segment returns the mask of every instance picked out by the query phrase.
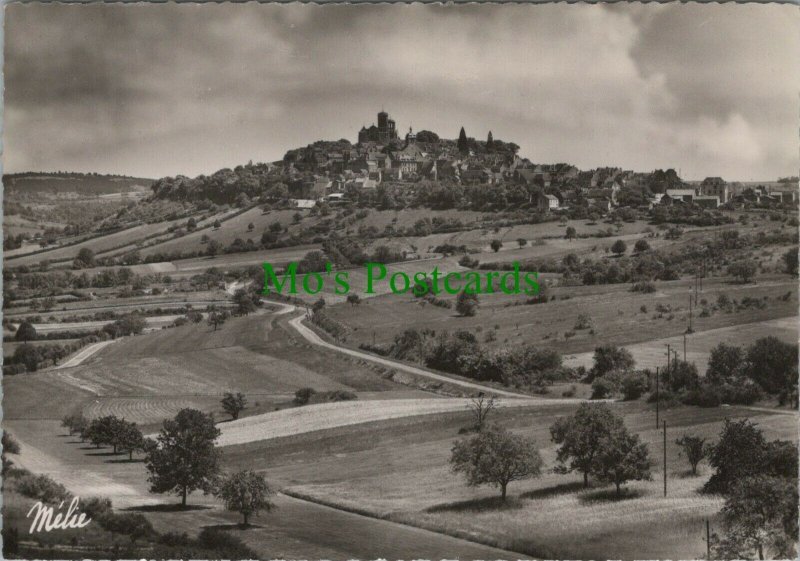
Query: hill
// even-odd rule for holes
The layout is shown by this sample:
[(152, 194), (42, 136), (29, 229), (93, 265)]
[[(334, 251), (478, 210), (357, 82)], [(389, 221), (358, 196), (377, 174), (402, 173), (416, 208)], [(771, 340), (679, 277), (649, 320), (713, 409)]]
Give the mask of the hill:
[(62, 196), (67, 193), (75, 193), (86, 196), (97, 196), (138, 191), (145, 191), (154, 181), (150, 179), (116, 175), (106, 175), (94, 173), (59, 172), (52, 173), (36, 172), (26, 172), (24, 173), (3, 175), (3, 187), (9, 193), (52, 194)]

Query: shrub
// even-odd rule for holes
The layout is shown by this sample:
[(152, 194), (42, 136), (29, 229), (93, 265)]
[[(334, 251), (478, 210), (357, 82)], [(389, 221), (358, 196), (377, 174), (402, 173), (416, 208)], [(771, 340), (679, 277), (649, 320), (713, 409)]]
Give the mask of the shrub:
[(257, 559), (258, 555), (243, 543), (244, 542), (236, 536), (227, 533), (217, 529), (206, 527), (200, 533), (196, 541), (200, 547), (218, 552), (224, 555), (224, 558), (233, 559)]
[(299, 389), (295, 392), (294, 403), (298, 405), (303, 405), (307, 404), (310, 400), (317, 392), (312, 388), (308, 387), (304, 387)]
[(101, 527), (113, 534), (124, 534), (130, 537), (131, 542), (135, 542), (138, 539), (154, 534), (154, 530), (150, 522), (144, 515), (136, 513), (116, 513), (109, 511), (99, 517), (97, 520)]
[(649, 386), (647, 375), (643, 372), (630, 371), (622, 375), (620, 382), (620, 386), (624, 401), (625, 400), (635, 400), (640, 398), (647, 390)]
[(327, 392), (323, 392), (316, 395), (313, 401), (322, 401), (335, 402), (356, 400), (358, 396), (354, 393), (346, 390), (335, 390)]
[(3, 430), (2, 435), (2, 450), (3, 454), (20, 454), (20, 446), (12, 434), (5, 430)]
[(615, 389), (614, 385), (611, 380), (602, 377), (598, 377), (592, 383), (592, 392), (591, 399), (604, 399), (610, 397), (613, 393)]
[[(656, 290), (655, 286), (652, 282), (644, 281), (634, 283), (631, 289), (632, 292), (649, 293), (654, 293)], [(644, 307), (646, 311), (646, 307), (642, 306)]]
[(69, 500), (71, 496), (64, 486), (44, 474), (38, 475), (27, 473), (18, 479), (16, 484), (18, 492), (24, 496), (38, 500), (44, 503), (49, 503), (53, 504)]
[(463, 267), (470, 268), (477, 268), (479, 264), (479, 260), (471, 258), (469, 255), (464, 255), (459, 259), (458, 264)]

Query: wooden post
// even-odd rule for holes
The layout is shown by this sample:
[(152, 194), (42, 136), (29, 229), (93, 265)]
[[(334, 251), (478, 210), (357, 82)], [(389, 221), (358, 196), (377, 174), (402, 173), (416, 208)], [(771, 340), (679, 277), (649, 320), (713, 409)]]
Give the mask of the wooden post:
[(683, 361), (686, 362), (687, 360), (687, 350), (686, 344), (687, 342), (686, 337), (686, 333), (684, 333), (683, 336)]
[(664, 448), (663, 453), (663, 466), (664, 472), (663, 477), (664, 493), (664, 497), (668, 496), (667, 495), (667, 442), (666, 421), (663, 421), (663, 444)]
[(655, 388), (656, 396), (656, 427), (658, 430), (659, 424), (659, 367), (656, 367), (656, 384)]

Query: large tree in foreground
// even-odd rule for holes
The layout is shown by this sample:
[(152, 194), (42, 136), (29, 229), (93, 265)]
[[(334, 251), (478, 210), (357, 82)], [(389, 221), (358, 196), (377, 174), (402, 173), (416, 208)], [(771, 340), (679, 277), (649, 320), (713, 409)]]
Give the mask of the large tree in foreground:
[(776, 558), (795, 559), (796, 555), (795, 545), (798, 539), (798, 495), (797, 480), (757, 475), (737, 481), (732, 487), (721, 513), (725, 536), (714, 545), (713, 558), (724, 559), (765, 559), (766, 554)]
[(463, 473), (466, 477), (468, 485), (475, 486), (487, 484), (501, 488), (501, 501), (506, 501), (507, 487), (510, 482), (533, 477), (537, 477), (540, 473), (542, 462), (534, 441), (528, 438), (514, 434), (500, 426), (492, 425), (485, 428), (473, 437), (457, 441), (452, 448), (451, 463), (452, 470), (456, 473)]
[(615, 432), (623, 429), (623, 422), (621, 417), (613, 413), (609, 406), (604, 403), (587, 403), (583, 402), (574, 415), (557, 419), (550, 429), (552, 440), (561, 447), (557, 450), (557, 459), (560, 465), (555, 469), (562, 473), (577, 471), (583, 474), (584, 488), (589, 486), (589, 475), (593, 470), (593, 464), (596, 456), (600, 453), (605, 438)]
[(198, 410), (186, 408), (180, 411), (173, 420), (164, 420), (162, 428), (155, 440), (147, 444), (146, 467), (150, 474), (148, 480), (151, 484), (150, 491), (154, 493), (175, 493), (182, 497), (182, 505), (186, 507), (187, 495), (196, 490), (201, 490), (207, 494), (213, 491), (219, 472), (219, 453), (214, 444), (221, 431), (215, 426), (213, 417)]
[(218, 489), (216, 494), (225, 504), (226, 509), (233, 512), (238, 512), (243, 515), (243, 525), (248, 525), (250, 516), (257, 516), (261, 510), (270, 511), (274, 506), (270, 499), (272, 492), (263, 476), (250, 470), (245, 470), (230, 475), (224, 478)]

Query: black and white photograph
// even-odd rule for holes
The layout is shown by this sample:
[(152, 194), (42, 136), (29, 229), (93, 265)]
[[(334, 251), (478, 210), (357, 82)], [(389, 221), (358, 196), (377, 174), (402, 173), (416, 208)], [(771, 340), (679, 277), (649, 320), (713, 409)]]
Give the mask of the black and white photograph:
[(798, 229), (800, 150), (800, 11), (797, 5), (773, 3), (336, 3), (3, 3), (2, 197), (2, 559), (461, 560), (797, 559), (798, 549)]

